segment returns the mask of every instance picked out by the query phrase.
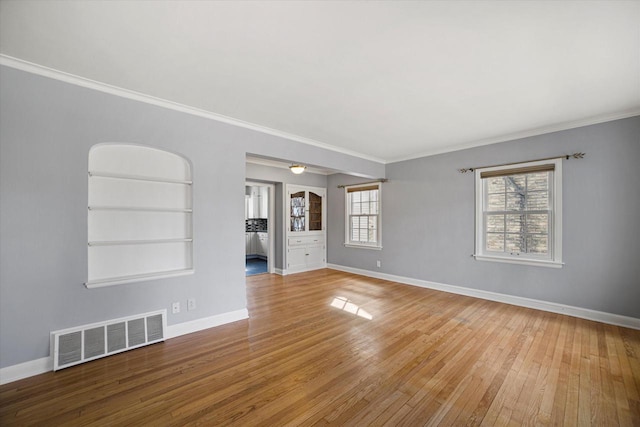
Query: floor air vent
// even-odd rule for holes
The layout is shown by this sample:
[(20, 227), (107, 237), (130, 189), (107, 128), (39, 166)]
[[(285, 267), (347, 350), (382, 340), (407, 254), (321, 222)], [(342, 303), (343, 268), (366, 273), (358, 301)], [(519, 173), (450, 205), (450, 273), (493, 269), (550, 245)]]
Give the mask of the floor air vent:
[(54, 371), (121, 352), (162, 341), (165, 339), (166, 321), (166, 310), (153, 312), (57, 331), (51, 332), (51, 353), (53, 357)]

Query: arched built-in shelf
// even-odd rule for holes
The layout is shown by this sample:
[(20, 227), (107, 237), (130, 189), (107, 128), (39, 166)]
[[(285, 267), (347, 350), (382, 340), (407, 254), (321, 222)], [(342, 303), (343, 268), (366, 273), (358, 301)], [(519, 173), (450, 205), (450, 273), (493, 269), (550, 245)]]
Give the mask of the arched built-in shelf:
[(85, 285), (90, 288), (189, 274), (193, 272), (192, 252), (193, 248), (192, 221), (192, 179), (191, 166), (188, 160), (176, 154), (150, 147), (130, 144), (109, 143), (94, 145), (89, 154), (88, 253), (88, 280)]

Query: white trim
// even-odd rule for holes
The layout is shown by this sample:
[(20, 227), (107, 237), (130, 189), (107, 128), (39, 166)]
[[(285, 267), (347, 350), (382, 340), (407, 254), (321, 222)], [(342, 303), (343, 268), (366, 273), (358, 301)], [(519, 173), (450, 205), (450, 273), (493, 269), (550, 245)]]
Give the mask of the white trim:
[(378, 246), (362, 244), (347, 243), (343, 243), (344, 246), (350, 248), (368, 249), (371, 250), (382, 250), (382, 246)]
[(281, 269), (279, 268), (275, 268), (274, 271), (274, 273), (282, 276), (286, 275), (286, 270)]
[(633, 117), (640, 115), (640, 108), (635, 108), (615, 113), (596, 116), (585, 119), (566, 122), (503, 135), (481, 140), (468, 142), (453, 146), (425, 151), (407, 156), (388, 159), (383, 159), (300, 136), (193, 107), (100, 82), (30, 62), (4, 54), (0, 54), (0, 65), (42, 76), (117, 96), (142, 102), (248, 129), (340, 153), (383, 164), (389, 164), (447, 153), (535, 136)]
[[(166, 330), (165, 339), (175, 338), (179, 336), (222, 325), (249, 318), (248, 310), (245, 308), (238, 310), (224, 313), (196, 320), (173, 325), (166, 326)], [(43, 358), (37, 359), (0, 369), (0, 385), (48, 372), (53, 371), (53, 359), (49, 356)]]
[(372, 156), (311, 139), (253, 123), (186, 105), (123, 88), (82, 77), (3, 54), (0, 54), (0, 65), (6, 66), (23, 71), (106, 93), (117, 96), (189, 114), (256, 131), (266, 134), (340, 153), (383, 164), (384, 160)]
[(445, 284), (383, 273), (333, 264), (328, 264), (327, 268), (400, 283), (425, 288), (467, 296), (544, 311), (556, 313), (623, 327), (640, 330), (640, 318), (636, 318), (557, 303), (510, 295), (452, 285)]
[(183, 335), (214, 327), (220, 326), (226, 324), (249, 318), (248, 310), (246, 308), (238, 310), (224, 313), (187, 322), (167, 326), (167, 339), (174, 338)]
[(565, 263), (559, 262), (555, 262), (546, 260), (524, 259), (517, 259), (504, 257), (494, 256), (490, 256), (480, 255), (474, 254), (473, 256), (476, 260), (483, 261), (497, 262), (517, 264), (534, 266), (554, 268), (562, 268)]
[(15, 365), (10, 366), (0, 369), (0, 385), (2, 385), (22, 379), (48, 372), (53, 371), (53, 365), (51, 357), (46, 357), (37, 359)]
[(579, 120), (565, 122), (553, 125), (545, 126), (518, 132), (497, 136), (490, 138), (462, 143), (458, 145), (435, 149), (421, 152), (417, 154), (390, 159), (385, 160), (385, 164), (389, 164), (426, 157), (458, 151), (504, 142), (512, 141), (556, 132), (578, 128), (603, 123), (633, 117), (640, 115), (640, 108), (633, 108), (616, 113), (601, 115)]

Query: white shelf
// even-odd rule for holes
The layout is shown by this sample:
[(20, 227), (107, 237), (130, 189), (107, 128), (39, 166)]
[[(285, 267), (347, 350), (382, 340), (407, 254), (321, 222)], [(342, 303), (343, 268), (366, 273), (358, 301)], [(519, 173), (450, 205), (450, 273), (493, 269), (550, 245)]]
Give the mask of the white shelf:
[(177, 184), (192, 185), (192, 181), (188, 180), (180, 180), (165, 178), (134, 175), (122, 174), (105, 172), (93, 171), (89, 171), (89, 176), (92, 177), (110, 178), (117, 179), (124, 179), (131, 180), (146, 181), (164, 183)]
[(85, 283), (85, 287), (90, 289), (128, 283), (138, 282), (147, 280), (163, 278), (168, 278), (193, 274), (194, 270), (190, 268), (188, 269), (174, 270), (162, 272), (116, 277), (105, 279), (89, 281)]
[(180, 243), (191, 242), (194, 240), (191, 238), (184, 238), (180, 239), (160, 239), (138, 240), (131, 240), (109, 241), (92, 241), (88, 242), (88, 246), (106, 246), (129, 245), (151, 244), (166, 243)]
[(135, 207), (113, 206), (88, 206), (88, 210), (93, 211), (128, 211), (151, 212), (167, 212), (188, 213), (192, 213), (192, 209), (186, 208), (165, 208), (143, 207)]

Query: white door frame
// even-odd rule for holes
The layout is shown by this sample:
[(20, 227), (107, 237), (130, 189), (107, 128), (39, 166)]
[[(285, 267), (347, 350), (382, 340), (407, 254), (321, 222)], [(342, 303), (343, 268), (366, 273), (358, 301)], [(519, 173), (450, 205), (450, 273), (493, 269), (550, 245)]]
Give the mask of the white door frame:
[(274, 235), (275, 237), (274, 228), (275, 206), (275, 184), (251, 181), (246, 181), (244, 186), (249, 186), (268, 187), (268, 211), (267, 225), (268, 243), (267, 266), (267, 273), (274, 273), (275, 269), (274, 258), (275, 250)]

